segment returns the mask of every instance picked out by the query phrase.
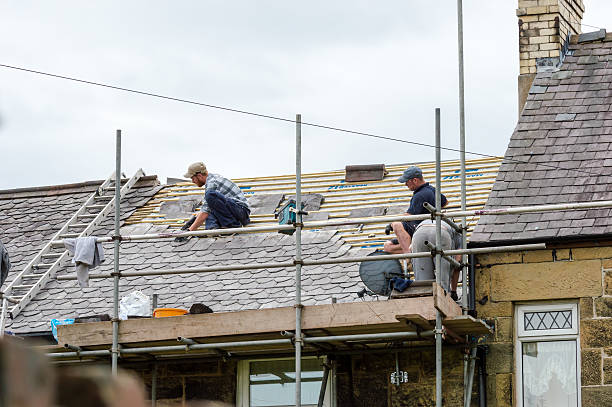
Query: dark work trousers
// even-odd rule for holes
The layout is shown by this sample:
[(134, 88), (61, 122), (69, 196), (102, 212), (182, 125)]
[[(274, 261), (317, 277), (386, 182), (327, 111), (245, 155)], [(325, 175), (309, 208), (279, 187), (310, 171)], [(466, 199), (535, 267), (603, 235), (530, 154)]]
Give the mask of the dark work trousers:
[(209, 208), (209, 213), (205, 225), (206, 229), (232, 228), (247, 225), (250, 221), (250, 210), (232, 199), (228, 199), (225, 195), (217, 191), (212, 190), (205, 193), (205, 199)]

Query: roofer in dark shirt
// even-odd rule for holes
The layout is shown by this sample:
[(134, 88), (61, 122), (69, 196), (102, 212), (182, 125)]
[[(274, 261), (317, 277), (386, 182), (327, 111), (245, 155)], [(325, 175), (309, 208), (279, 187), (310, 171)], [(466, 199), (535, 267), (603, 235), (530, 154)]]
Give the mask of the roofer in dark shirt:
[[(423, 179), (422, 171), (419, 167), (413, 166), (404, 171), (404, 173), (398, 178), (398, 182), (405, 184), (413, 193), (407, 213), (411, 215), (426, 214), (431, 213), (422, 206), (426, 202), (435, 207), (435, 188)], [(422, 221), (404, 221), (400, 222), (392, 222), (389, 226), (398, 238), (385, 242), (384, 247), (384, 252), (398, 254), (411, 252), (411, 247), (412, 237), (417, 225)], [(441, 193), (441, 203), (444, 208), (447, 204), (447, 198)]]

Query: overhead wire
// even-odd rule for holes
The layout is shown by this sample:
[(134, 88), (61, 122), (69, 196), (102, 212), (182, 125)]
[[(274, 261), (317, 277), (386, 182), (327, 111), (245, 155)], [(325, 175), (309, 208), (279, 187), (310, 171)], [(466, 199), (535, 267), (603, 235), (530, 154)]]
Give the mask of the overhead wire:
[[(121, 91), (194, 105), (256, 117), (279, 121), (290, 123), (296, 123), (295, 119), (288, 118), (255, 112), (224, 106), (201, 102), (144, 91), (113, 85), (62, 75), (11, 65), (0, 63), (0, 67), (56, 78)], [(435, 146), (431, 144), (413, 141), (353, 130), (327, 125), (302, 121), (301, 125), (344, 133), (357, 135), (384, 140), (404, 143), (422, 147), (435, 148)], [(488, 158), (493, 158), (502, 159), (507, 162), (522, 164), (528, 164), (560, 170), (572, 171), (592, 175), (598, 176), (602, 175), (578, 168), (566, 168), (549, 164), (531, 162), (471, 151), (465, 150), (466, 154)], [(460, 149), (448, 147), (440, 147), (441, 150), (456, 152), (461, 152)]]

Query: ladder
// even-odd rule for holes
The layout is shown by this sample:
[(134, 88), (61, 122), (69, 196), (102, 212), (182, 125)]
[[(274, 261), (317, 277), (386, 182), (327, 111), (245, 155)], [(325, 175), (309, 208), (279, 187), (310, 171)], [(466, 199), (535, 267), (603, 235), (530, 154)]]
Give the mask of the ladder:
[[(4, 325), (7, 311), (13, 320), (25, 307), (45, 286), (48, 282), (54, 278), (62, 262), (68, 258), (68, 253), (63, 244), (56, 241), (71, 238), (88, 237), (95, 229), (114, 208), (115, 200), (114, 194), (115, 174), (113, 173), (87, 200), (84, 204), (66, 223), (13, 280), (6, 288), (2, 294), (5, 299), (2, 304), (2, 312), (0, 316), (0, 337), (4, 332)], [(120, 191), (120, 200), (129, 192), (139, 179), (146, 175), (140, 168), (122, 187)], [(7, 302), (6, 298), (12, 300)]]

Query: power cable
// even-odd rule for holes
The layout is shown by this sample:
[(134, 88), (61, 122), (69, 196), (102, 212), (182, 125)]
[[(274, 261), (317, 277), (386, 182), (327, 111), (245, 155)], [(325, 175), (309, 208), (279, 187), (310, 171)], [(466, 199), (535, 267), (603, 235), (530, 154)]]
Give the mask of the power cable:
[[(112, 85), (56, 74), (10, 65), (0, 63), (0, 67), (51, 77), (122, 91), (137, 94), (194, 105), (247, 115), (290, 123), (297, 123), (294, 119), (286, 118), (217, 105), (200, 102), (143, 91)], [(430, 144), (383, 136), (375, 134), (326, 125), (308, 122), (301, 122), (301, 124), (306, 126), (373, 138), (404, 143), (422, 147), (435, 148), (435, 146)], [(465, 150), (464, 153), (482, 157), (502, 159), (508, 162), (523, 164), (529, 164), (561, 170), (573, 171), (597, 176), (602, 175), (585, 170), (565, 168), (549, 164), (535, 163)], [(456, 152), (461, 152), (460, 148), (440, 147), (441, 150)]]

